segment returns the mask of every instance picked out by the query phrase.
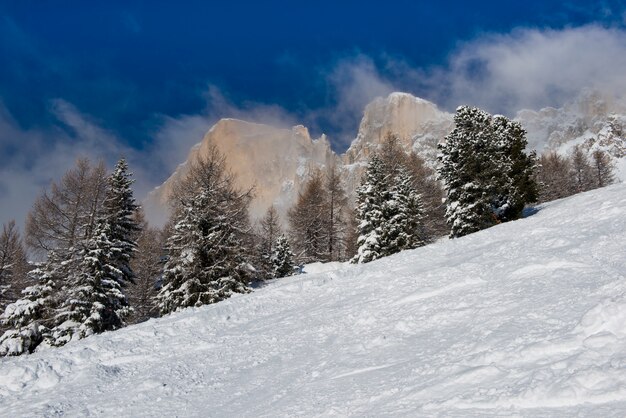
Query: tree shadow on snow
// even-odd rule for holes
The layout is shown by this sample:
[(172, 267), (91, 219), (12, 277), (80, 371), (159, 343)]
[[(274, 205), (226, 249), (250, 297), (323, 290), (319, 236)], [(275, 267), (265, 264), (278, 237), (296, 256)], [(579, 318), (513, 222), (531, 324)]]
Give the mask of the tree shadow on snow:
[(534, 206), (530, 207), (527, 207), (523, 209), (522, 214), (522, 218), (526, 218), (534, 215), (538, 213), (542, 208), (539, 206)]

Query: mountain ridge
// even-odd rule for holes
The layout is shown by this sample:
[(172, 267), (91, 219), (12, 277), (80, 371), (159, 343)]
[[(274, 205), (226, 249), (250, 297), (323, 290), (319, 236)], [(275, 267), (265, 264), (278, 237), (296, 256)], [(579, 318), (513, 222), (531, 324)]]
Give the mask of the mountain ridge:
[[(295, 203), (301, 186), (312, 171), (325, 169), (334, 164), (342, 173), (344, 184), (351, 200), (363, 174), (368, 158), (388, 134), (396, 135), (406, 150), (413, 150), (433, 168), (436, 164), (437, 146), (453, 127), (453, 115), (438, 108), (436, 104), (404, 92), (394, 92), (383, 98), (376, 98), (365, 107), (357, 134), (348, 149), (342, 155), (334, 152), (325, 134), (313, 139), (304, 125), (296, 125), (289, 129), (230, 118), (221, 119), (205, 134), (201, 142), (192, 148), (188, 157), (162, 185), (154, 189), (144, 201), (148, 219), (162, 225), (167, 218), (167, 201), (174, 183), (184, 176), (186, 164), (199, 157), (209, 144), (213, 144), (226, 156), (227, 164), (237, 179), (237, 185), (243, 189), (255, 188), (256, 195), (251, 207), (251, 218), (260, 218), (271, 204), (276, 207), (284, 223), (288, 209)], [(569, 152), (573, 146), (579, 144), (590, 153), (596, 149), (605, 150), (616, 159), (619, 177), (626, 175), (626, 106), (620, 100), (608, 99), (596, 92), (586, 90), (574, 101), (559, 108), (544, 108), (537, 111), (525, 109), (518, 112), (516, 118), (528, 132), (529, 149), (543, 150), (552, 149), (564, 154)]]

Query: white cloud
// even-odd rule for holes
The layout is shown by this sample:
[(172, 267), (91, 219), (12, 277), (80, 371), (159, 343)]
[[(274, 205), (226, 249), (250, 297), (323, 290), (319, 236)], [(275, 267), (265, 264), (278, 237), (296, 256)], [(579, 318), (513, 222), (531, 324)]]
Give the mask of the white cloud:
[(558, 106), (578, 95), (583, 89), (594, 89), (619, 96), (626, 95), (626, 78), (623, 73), (626, 66), (626, 32), (619, 29), (609, 29), (593, 25), (559, 30), (520, 29), (506, 35), (489, 35), (461, 45), (450, 57), (447, 67), (430, 71), (427, 82), (427, 91), (443, 105), (451, 107), (467, 103), (484, 107), (493, 112), (511, 114), (522, 108), (539, 108), (547, 106)]

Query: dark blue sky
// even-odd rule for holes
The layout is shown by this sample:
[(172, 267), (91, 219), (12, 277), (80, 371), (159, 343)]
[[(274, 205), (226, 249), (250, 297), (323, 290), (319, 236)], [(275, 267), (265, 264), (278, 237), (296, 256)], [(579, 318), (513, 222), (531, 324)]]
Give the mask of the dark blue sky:
[[(315, 109), (331, 107), (337, 99), (320, 74), (330, 70), (337, 61), (347, 56), (361, 54), (369, 56), (384, 75), (386, 57), (399, 57), (410, 66), (424, 68), (442, 65), (460, 41), (468, 41), (487, 33), (506, 33), (517, 27), (560, 28), (598, 22), (604, 25), (624, 25), (624, 1), (591, 2), (585, 1), (455, 1), (443, 2), (421, 1), (317, 1), (313, 2), (237, 1), (162, 2), (156, 1), (7, 1), (0, 3), (0, 100), (21, 128), (28, 129), (59, 124), (50, 111), (50, 101), (61, 98), (92, 118), (101, 126), (137, 149), (149, 143), (162, 115), (201, 114), (207, 105), (205, 93), (209, 85), (215, 86), (233, 103), (243, 107), (248, 102), (277, 104), (297, 117)], [(322, 118), (317, 123), (319, 129), (332, 133), (339, 129), (338, 122)], [(414, 93), (429, 96), (419, 85), (401, 86)]]

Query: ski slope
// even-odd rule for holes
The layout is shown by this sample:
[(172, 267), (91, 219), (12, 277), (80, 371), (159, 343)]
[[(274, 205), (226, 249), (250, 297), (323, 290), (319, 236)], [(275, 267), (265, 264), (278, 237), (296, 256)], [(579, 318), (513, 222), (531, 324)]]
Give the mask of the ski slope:
[(37, 416), (172, 417), (383, 416), (626, 416), (626, 185), (620, 184), (548, 204), (526, 219), (502, 225), (456, 240), (441, 240), (435, 244), (364, 265), (336, 265), (331, 269), (276, 281), (250, 294), (237, 296), (221, 303), (180, 313), (22, 357), (0, 359), (0, 415), (4, 417)]

